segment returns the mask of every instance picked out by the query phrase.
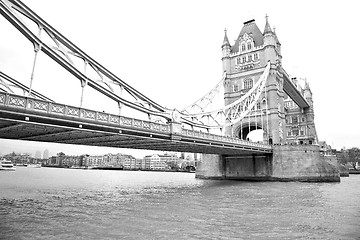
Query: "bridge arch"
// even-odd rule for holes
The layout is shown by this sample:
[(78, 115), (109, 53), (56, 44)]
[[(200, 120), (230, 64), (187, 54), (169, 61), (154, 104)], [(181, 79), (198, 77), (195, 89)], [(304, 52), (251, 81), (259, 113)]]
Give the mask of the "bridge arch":
[(256, 121), (252, 121), (248, 122), (244, 121), (244, 123), (239, 123), (234, 127), (233, 136), (234, 137), (244, 140), (260, 141), (264, 141), (266, 139), (265, 137), (265, 133), (264, 131), (266, 127), (266, 124), (258, 120)]

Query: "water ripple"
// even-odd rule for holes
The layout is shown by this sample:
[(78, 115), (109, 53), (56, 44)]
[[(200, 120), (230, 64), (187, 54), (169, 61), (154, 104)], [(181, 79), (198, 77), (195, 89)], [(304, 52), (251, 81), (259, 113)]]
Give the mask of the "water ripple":
[(19, 168), (14, 175), (0, 175), (0, 219), (0, 238), (9, 239), (356, 239), (360, 232), (357, 224), (360, 220), (359, 191), (353, 191), (360, 185), (360, 176), (347, 178), (339, 184), (248, 182), (224, 181), (206, 181), (195, 179), (193, 174), (173, 173), (85, 171), (54, 169), (42, 169), (38, 171)]

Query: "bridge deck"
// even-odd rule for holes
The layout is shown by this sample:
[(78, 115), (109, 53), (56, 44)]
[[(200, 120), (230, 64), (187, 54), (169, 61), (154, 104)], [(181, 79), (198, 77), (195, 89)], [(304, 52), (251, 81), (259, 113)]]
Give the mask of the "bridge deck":
[(155, 150), (168, 151), (205, 153), (231, 155), (263, 154), (272, 152), (271, 146), (263, 144), (245, 141), (217, 135), (182, 129), (180, 133), (174, 133), (171, 129), (171, 124), (161, 124), (94, 111), (26, 97), (5, 93), (0, 93), (0, 138), (10, 139), (83, 145)]

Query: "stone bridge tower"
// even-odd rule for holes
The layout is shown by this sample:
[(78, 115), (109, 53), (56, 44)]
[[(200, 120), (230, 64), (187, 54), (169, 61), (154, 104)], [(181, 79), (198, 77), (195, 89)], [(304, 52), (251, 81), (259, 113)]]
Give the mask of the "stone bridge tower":
[[(241, 122), (225, 129), (225, 134), (245, 139), (250, 131), (257, 129), (264, 129), (264, 142), (277, 144), (285, 142), (285, 117), (284, 104), (283, 77), (281, 69), (282, 56), (281, 55), (281, 45), (274, 30), (272, 30), (266, 16), (266, 24), (263, 32), (261, 32), (254, 20), (245, 22), (233, 46), (231, 46), (228, 39), (226, 29), (222, 47), (222, 57), (223, 69), (227, 74), (227, 78), (224, 84), (224, 96), (225, 106), (235, 101), (245, 94), (258, 81), (269, 61), (272, 65), (266, 86), (266, 93), (261, 96), (261, 102), (257, 103), (256, 107), (257, 113), (244, 118)], [(268, 110), (268, 115), (266, 121), (260, 121), (260, 110), (265, 117), (266, 109)]]
[[(234, 137), (245, 139), (250, 131), (258, 128), (263, 130), (263, 141), (272, 144), (272, 154), (255, 153), (251, 154), (229, 155), (203, 154), (203, 160), (199, 163), (195, 177), (209, 179), (225, 179), (269, 181), (341, 181), (337, 168), (321, 159), (315, 128), (312, 95), (309, 85), (305, 84), (304, 88), (300, 88), (297, 81), (289, 76), (282, 67), (281, 45), (274, 30), (272, 30), (266, 16), (266, 23), (263, 33), (259, 29), (254, 20), (246, 21), (233, 46), (229, 42), (226, 31), (222, 46), (222, 57), (223, 69), (226, 73), (226, 78), (224, 82), (224, 100), (227, 105), (237, 100), (249, 91), (260, 78), (269, 62), (271, 66), (265, 89), (252, 112), (239, 122), (225, 129), (225, 134)], [(261, 121), (259, 115), (266, 115), (266, 121)]]

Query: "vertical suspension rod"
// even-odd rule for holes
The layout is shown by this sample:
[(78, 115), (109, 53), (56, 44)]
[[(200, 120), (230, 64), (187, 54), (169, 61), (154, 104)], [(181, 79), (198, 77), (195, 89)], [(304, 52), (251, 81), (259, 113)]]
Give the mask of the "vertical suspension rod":
[(242, 124), (242, 120), (240, 120), (240, 136), (243, 141), (243, 131)]
[(255, 112), (254, 110), (255, 114), (255, 130), (257, 130), (257, 104), (255, 104)]
[[(28, 95), (29, 97), (31, 96), (33, 80), (34, 78), (35, 68), (37, 60), (37, 58), (38, 54), (41, 49), (41, 44), (34, 43), (34, 52), (35, 52), (33, 64), (32, 69), (30, 80), (30, 83)], [(38, 26), (38, 37), (40, 40), (42, 27)]]
[[(80, 108), (82, 107), (83, 101), (84, 91), (85, 87), (87, 84), (87, 80), (83, 81), (81, 81), (81, 85), (82, 89), (80, 103)], [(87, 65), (88, 63), (86, 59), (84, 61), (84, 75), (86, 76), (87, 69)]]
[(264, 133), (264, 127), (263, 112), (262, 105), (259, 106), (261, 106), (260, 109), (261, 113), (260, 111), (261, 123), (261, 127), (263, 131), (263, 135)]
[[(148, 120), (151, 121), (151, 114), (149, 112), (148, 116)], [(151, 111), (151, 104), (149, 104), (149, 108)]]
[(266, 125), (267, 124), (266, 131), (267, 137), (269, 142), (269, 123), (268, 108), (268, 101), (267, 94), (267, 90), (266, 86), (267, 82), (265, 84), (265, 92), (266, 108), (266, 123), (267, 121)]
[[(118, 102), (119, 113), (119, 117), (122, 113), (123, 105), (121, 102)], [(123, 85), (118, 86), (120, 87), (120, 97), (123, 97), (123, 93), (124, 89)], [(150, 113), (149, 115), (149, 120), (150, 118)]]
[[(250, 133), (251, 129), (251, 116), (252, 110), (250, 107), (249, 112), (248, 121), (249, 127), (249, 131), (247, 136), (247, 140), (249, 140), (249, 137), (248, 137)], [(248, 108), (250, 105), (250, 99), (248, 99)]]

